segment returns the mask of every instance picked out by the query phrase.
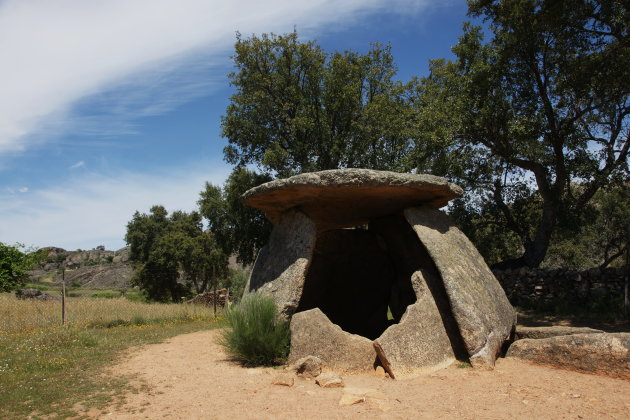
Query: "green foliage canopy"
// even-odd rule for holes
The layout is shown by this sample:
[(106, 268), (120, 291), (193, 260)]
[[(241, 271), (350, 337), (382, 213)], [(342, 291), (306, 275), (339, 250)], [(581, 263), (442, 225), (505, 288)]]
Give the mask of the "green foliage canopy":
[(147, 293), (149, 298), (158, 301), (178, 301), (193, 289), (198, 293), (204, 292), (212, 279), (224, 276), (227, 271), (227, 257), (217, 243), (213, 234), (203, 230), (201, 215), (197, 212), (188, 213), (179, 211), (173, 212), (170, 216), (163, 206), (153, 206), (148, 214), (135, 213), (127, 226), (126, 242), (130, 245), (130, 260), (136, 265), (132, 281)]
[[(629, 138), (630, 40), (627, 35), (630, 13), (627, 2), (607, 0), (476, 0), (468, 2), (471, 16), (486, 18), (492, 35), (486, 39), (479, 27), (464, 24), (464, 33), (453, 50), (457, 57), (455, 61), (436, 60), (431, 63), (431, 75), (420, 82), (417, 93), (422, 135), (427, 141), (413, 151), (417, 168), (448, 176), (476, 193), (477, 208), (491, 209), (492, 220), (502, 224), (517, 236), (523, 248), (523, 255), (505, 265), (537, 266), (543, 261), (557, 225), (571, 225), (580, 219), (590, 201), (601, 188), (612, 183), (627, 187)], [(518, 216), (515, 204), (535, 197), (541, 202), (535, 218)]]
[(408, 106), (408, 86), (394, 79), (397, 70), (389, 47), (375, 44), (365, 55), (350, 51), (327, 54), (314, 42), (301, 42), (294, 31), (287, 35), (264, 35), (245, 39), (238, 35), (233, 59), (237, 70), (228, 76), (236, 90), (222, 120), (222, 135), (228, 139), (229, 145), (224, 149), (227, 162), (241, 166), (253, 163), (280, 177), (286, 177), (297, 173), (345, 167), (361, 167), (377, 169), (406, 170), (407, 156), (412, 147), (410, 140), (414, 134), (413, 109)]
[(36, 252), (23, 252), (19, 249), (24, 247), (19, 244), (12, 246), (0, 242), (0, 292), (8, 292), (22, 287), (28, 278), (27, 271), (35, 266), (39, 260), (39, 254)]
[(239, 262), (247, 265), (254, 262), (257, 251), (266, 244), (271, 230), (271, 224), (259, 210), (246, 206), (240, 200), (241, 195), (249, 189), (259, 185), (272, 179), (269, 175), (258, 174), (245, 168), (237, 167), (232, 173), (224, 184), (223, 188), (206, 183), (205, 188), (200, 194), (200, 198), (198, 202), (201, 214), (209, 221), (209, 229), (214, 235), (218, 243), (227, 255), (236, 255)]

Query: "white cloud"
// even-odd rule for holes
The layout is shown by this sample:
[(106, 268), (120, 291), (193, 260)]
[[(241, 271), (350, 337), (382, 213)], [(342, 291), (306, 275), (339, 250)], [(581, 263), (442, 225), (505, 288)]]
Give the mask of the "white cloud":
[(27, 187), (22, 187), (18, 189), (18, 192), (23, 193), (25, 193), (29, 191), (29, 188)]
[(221, 185), (227, 177), (230, 169), (227, 165), (215, 162), (205, 162), (185, 169), (164, 169), (158, 176), (126, 172), (110, 177), (94, 174), (83, 175), (67, 181), (62, 185), (40, 190), (34, 189), (27, 195), (16, 195), (9, 192), (0, 194), (0, 241), (6, 243), (18, 242), (37, 247), (57, 246), (71, 250), (79, 248), (89, 249), (102, 244), (109, 249), (117, 249), (123, 246), (126, 225), (135, 211), (147, 212), (152, 205), (163, 204), (169, 211), (180, 210), (190, 211), (196, 208), (196, 202), (205, 182)]
[(82, 160), (81, 160), (70, 166), (69, 169), (75, 169), (86, 166), (85, 165), (85, 162)]
[[(0, 49), (2, 56), (0, 73), (0, 152), (24, 150), (32, 141), (49, 141), (52, 132), (79, 128), (93, 134), (114, 133), (134, 131), (130, 120), (136, 116), (151, 115), (166, 111), (210, 88), (207, 69), (212, 66), (229, 64), (228, 58), (236, 29), (245, 34), (265, 32), (287, 32), (296, 25), (304, 35), (324, 25), (359, 19), (362, 14), (385, 10), (416, 13), (431, 2), (427, 0), (267, 0), (220, 1), (216, 0), (60, 0), (52, 1), (6, 0), (0, 3)], [(119, 124), (95, 124), (90, 115), (78, 116), (75, 109), (78, 102), (87, 97), (95, 97), (110, 105), (112, 115), (127, 115)]]

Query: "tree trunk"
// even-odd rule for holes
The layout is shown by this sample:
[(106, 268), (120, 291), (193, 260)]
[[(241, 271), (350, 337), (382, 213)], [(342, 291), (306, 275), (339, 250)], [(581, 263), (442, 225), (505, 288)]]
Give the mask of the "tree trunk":
[(504, 261), (493, 265), (492, 268), (497, 269), (511, 269), (523, 267), (537, 268), (541, 264), (545, 257), (548, 249), (553, 231), (556, 224), (556, 207), (551, 203), (544, 203), (540, 222), (539, 222), (534, 239), (528, 243), (524, 244), (525, 250), (522, 256), (518, 258)]

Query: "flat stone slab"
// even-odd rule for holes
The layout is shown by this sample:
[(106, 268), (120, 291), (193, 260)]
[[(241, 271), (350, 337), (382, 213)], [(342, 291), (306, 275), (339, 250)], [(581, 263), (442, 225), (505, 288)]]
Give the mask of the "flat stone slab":
[(541, 339), (559, 336), (578, 334), (585, 334), (604, 333), (604, 331), (585, 327), (550, 326), (548, 327), (532, 327), (516, 326), (515, 340), (526, 339)]
[(507, 356), (540, 364), (549, 365), (557, 367), (604, 374), (625, 379), (630, 379), (630, 333), (598, 333), (596, 334), (577, 334), (553, 337), (542, 339), (522, 339), (513, 343), (508, 350)]
[(269, 220), (275, 224), (281, 219), (282, 213), (296, 206), (316, 223), (318, 231), (324, 230), (349, 227), (365, 224), (371, 219), (397, 213), (408, 207), (423, 205), (435, 208), (443, 207), (449, 200), (463, 196), (463, 190), (458, 186), (449, 182), (444, 178), (431, 175), (400, 173), (362, 169), (340, 169), (300, 174), (286, 179), (275, 180), (261, 185), (247, 191), (242, 197), (244, 203), (264, 211)]

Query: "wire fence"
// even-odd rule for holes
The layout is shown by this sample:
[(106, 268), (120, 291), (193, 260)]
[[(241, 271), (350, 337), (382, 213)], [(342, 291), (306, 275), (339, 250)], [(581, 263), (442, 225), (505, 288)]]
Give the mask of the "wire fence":
[(223, 316), (223, 306), (218, 305), (216, 315), (212, 306), (180, 303), (149, 303), (130, 300), (122, 296), (110, 298), (68, 297), (62, 298), (61, 292), (50, 291), (46, 292), (49, 297), (42, 299), (35, 298), (21, 299), (14, 294), (6, 293), (0, 294), (0, 333), (9, 334), (61, 326), (72, 327), (111, 327), (119, 325), (133, 325), (140, 326), (154, 323), (167, 322), (178, 322), (191, 320), (208, 321), (214, 320)]

